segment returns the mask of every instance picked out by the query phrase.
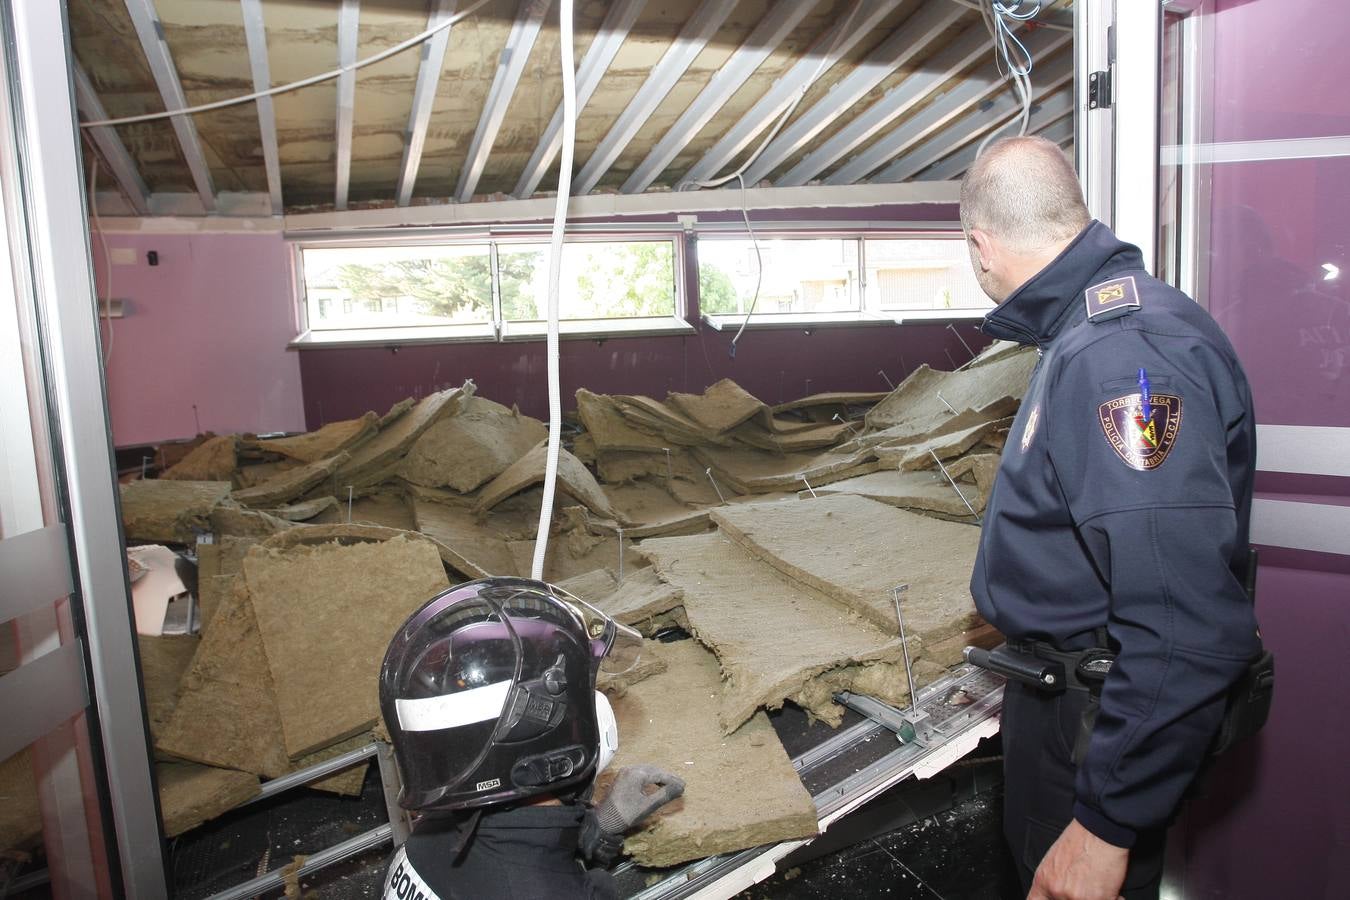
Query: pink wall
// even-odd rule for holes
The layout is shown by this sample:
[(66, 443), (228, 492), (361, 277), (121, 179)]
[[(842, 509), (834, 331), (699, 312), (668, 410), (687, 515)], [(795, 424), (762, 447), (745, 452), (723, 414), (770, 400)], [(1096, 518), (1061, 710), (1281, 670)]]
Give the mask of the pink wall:
[[(111, 266), (112, 297), (126, 300), (127, 316), (103, 325), (109, 401), (115, 444), (119, 446), (191, 437), (198, 429), (192, 406), (196, 404), (201, 429), (215, 432), (297, 430), (304, 427), (298, 354), (285, 348), (295, 333), (288, 246), (279, 234), (128, 234), (106, 233), (108, 249), (133, 248), (136, 263)], [(92, 239), (99, 297), (107, 296), (108, 282), (103, 248), (96, 234)], [(146, 253), (158, 252), (158, 266), (148, 265)]]

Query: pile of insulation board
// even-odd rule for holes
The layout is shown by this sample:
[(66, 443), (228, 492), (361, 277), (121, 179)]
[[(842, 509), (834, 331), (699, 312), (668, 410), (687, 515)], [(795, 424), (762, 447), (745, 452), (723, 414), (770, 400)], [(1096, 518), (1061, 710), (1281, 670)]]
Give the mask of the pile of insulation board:
[[(681, 629), (692, 638), (650, 644), (638, 669), (601, 685), (612, 694), (623, 737), (619, 765), (640, 760), (664, 766), (686, 778), (687, 793), (628, 841), (635, 860), (654, 867), (816, 832), (816, 813), (765, 713), (790, 701), (829, 724), (841, 719), (832, 694), (845, 688), (901, 704), (909, 694), (891, 591), (901, 585), (916, 682), (937, 678), (968, 642), (988, 637), (966, 589), (983, 508), (1008, 428), (1035, 360), (1034, 355), (998, 344), (957, 373), (920, 368), (889, 394), (823, 394), (769, 407), (730, 381), (664, 399), (577, 391), (578, 431), (563, 454), (545, 575), (652, 637)], [(267, 780), (362, 744), (379, 732), (375, 676), (391, 633), (412, 610), (448, 584), (479, 577), (529, 574), (545, 466), (544, 424), (485, 398), (470, 383), (292, 437), (208, 436), (160, 452), (160, 475), (122, 485), (123, 520), (129, 541), (167, 543), (197, 556), (200, 634), (140, 638), (164, 806), (175, 834), (248, 800)], [(365, 766), (314, 786), (347, 794), (359, 791)]]

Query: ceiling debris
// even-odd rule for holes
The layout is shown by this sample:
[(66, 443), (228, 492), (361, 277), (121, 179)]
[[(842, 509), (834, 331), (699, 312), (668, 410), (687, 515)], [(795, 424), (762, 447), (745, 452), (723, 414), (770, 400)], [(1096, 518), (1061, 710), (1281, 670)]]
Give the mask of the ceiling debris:
[[(649, 664), (605, 687), (615, 692), (626, 751), (693, 777), (687, 796), (628, 844), (636, 859), (656, 866), (811, 831), (801, 792), (764, 712), (791, 702), (827, 724), (842, 719), (833, 695), (844, 688), (900, 705), (910, 695), (892, 589), (901, 586), (914, 679), (919, 686), (941, 676), (968, 644), (998, 640), (975, 613), (967, 584), (980, 532), (974, 526), (993, 486), (1000, 450), (1034, 362), (1034, 352), (995, 346), (957, 373), (920, 369), (888, 395), (827, 393), (771, 408), (730, 381), (663, 399), (578, 391), (577, 454), (565, 453), (560, 487), (578, 505), (562, 505), (553, 520), (544, 576), (647, 634), (677, 643), (649, 647)], [(189, 822), (251, 794), (257, 783), (366, 742), (378, 723), (376, 672), (391, 633), (411, 611), (446, 585), (473, 578), (529, 574), (542, 495), (542, 424), (481, 397), (471, 383), (306, 434), (261, 440), (232, 434), (157, 453), (180, 471), (208, 458), (217, 482), (140, 478), (122, 486), (126, 532), (134, 540), (196, 545), (200, 635), (142, 640), (156, 751), (161, 758), (199, 767), (180, 770)], [(730, 817), (710, 786), (749, 766), (766, 777), (742, 784)], [(358, 791), (367, 766), (360, 764), (320, 785), (338, 792)], [(805, 435), (821, 443), (807, 452), (787, 452), (773, 442)], [(231, 472), (222, 469), (220, 448), (238, 447)]]
[(716, 714), (716, 702), (723, 689), (717, 658), (695, 642), (683, 641), (671, 644), (646, 644), (646, 654), (659, 654), (667, 669), (631, 686), (613, 702), (622, 742), (608, 773), (628, 764), (651, 763), (676, 774), (686, 783), (683, 796), (657, 812), (625, 841), (625, 851), (641, 866), (660, 867), (777, 841), (815, 836), (818, 830), (815, 807), (764, 712), (757, 712), (731, 736), (725, 734)]

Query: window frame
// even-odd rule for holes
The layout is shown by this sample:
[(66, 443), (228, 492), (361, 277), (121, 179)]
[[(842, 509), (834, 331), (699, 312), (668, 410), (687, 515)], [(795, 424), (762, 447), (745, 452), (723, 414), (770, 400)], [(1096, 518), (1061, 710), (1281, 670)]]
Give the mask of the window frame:
[[(426, 234), (291, 240), (297, 335), (287, 346), (294, 348), (381, 346), (424, 343), (545, 341), (546, 323), (505, 318), (500, 288), (498, 246), (550, 243), (548, 230), (511, 228), (447, 233), (441, 230)], [(304, 267), (304, 251), (322, 249), (472, 245), (488, 246), (491, 276), (491, 318), (485, 322), (438, 325), (398, 325), (341, 329), (311, 329)], [(676, 222), (659, 230), (591, 229), (568, 235), (564, 243), (670, 243), (672, 250), (673, 282), (673, 310), (672, 315), (565, 320), (560, 323), (561, 337), (587, 339), (665, 334), (692, 334), (697, 330), (688, 320), (689, 306), (686, 279), (686, 250), (683, 232)]]
[[(917, 230), (885, 229), (792, 229), (780, 228), (755, 229), (754, 235), (759, 241), (831, 239), (857, 241), (857, 308), (853, 310), (803, 313), (753, 312), (747, 321), (745, 313), (717, 314), (700, 312), (702, 321), (715, 330), (737, 331), (744, 322), (747, 330), (880, 325), (891, 325), (914, 321), (980, 321), (994, 305), (984, 308), (886, 310), (868, 304), (868, 291), (866, 244), (868, 240), (948, 240), (965, 242), (965, 235), (959, 230), (938, 228)], [(699, 242), (715, 240), (752, 240), (743, 229), (733, 230), (722, 228), (706, 229), (696, 229)]]

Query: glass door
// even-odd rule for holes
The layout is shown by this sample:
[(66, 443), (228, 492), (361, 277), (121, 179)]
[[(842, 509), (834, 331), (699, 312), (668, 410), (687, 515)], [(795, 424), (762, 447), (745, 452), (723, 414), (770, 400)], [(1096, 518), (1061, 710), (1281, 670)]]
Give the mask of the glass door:
[(1350, 789), (1343, 760), (1350, 747), (1350, 717), (1343, 704), (1318, 699), (1328, 674), (1320, 661), (1341, 658), (1350, 625), (1350, 237), (1350, 109), (1342, 90), (1350, 71), (1344, 38), (1350, 28), (1350, 8), (1322, 0), (1190, 0), (1165, 4), (1160, 60), (1157, 272), (1208, 308), (1235, 346), (1252, 386), (1258, 425), (1258, 468), (1251, 535), (1261, 554), (1257, 609), (1265, 642), (1280, 662), (1272, 719), (1256, 740), (1222, 760), (1202, 797), (1193, 802), (1173, 837), (1185, 846), (1179, 874), (1187, 897), (1334, 896), (1350, 876), (1350, 861), (1344, 849), (1350, 826), (1343, 801)]
[(0, 721), (0, 895), (23, 896), (160, 898), (166, 895), (160, 829), (134, 639), (102, 375), (66, 44), (65, 5), (60, 3), (0, 2)]

